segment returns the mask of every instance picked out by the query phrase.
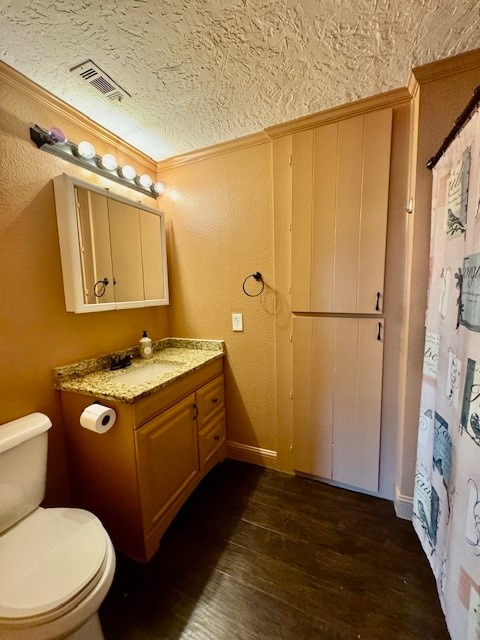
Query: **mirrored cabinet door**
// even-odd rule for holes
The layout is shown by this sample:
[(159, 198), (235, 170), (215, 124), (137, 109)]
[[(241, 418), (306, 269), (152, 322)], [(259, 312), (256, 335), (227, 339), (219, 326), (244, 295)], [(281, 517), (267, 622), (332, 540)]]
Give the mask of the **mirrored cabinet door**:
[[(108, 207), (110, 227), (110, 235), (113, 270), (115, 281), (115, 302), (131, 302), (144, 300), (143, 270), (140, 229), (139, 210), (122, 202), (115, 201), (110, 198), (108, 202)], [(158, 238), (154, 238), (155, 242), (158, 250)], [(158, 274), (152, 274), (152, 277), (158, 277)]]
[(83, 279), (83, 299), (85, 304), (100, 304), (114, 301), (114, 281), (112, 263), (108, 206), (106, 197), (79, 187), (75, 187), (75, 191), (81, 264)]
[(162, 276), (164, 268), (162, 257), (162, 252), (158, 252), (157, 238), (162, 236), (161, 231), (161, 221), (159, 217), (146, 211), (139, 211), (142, 254), (144, 281), (144, 293), (146, 302), (148, 306), (157, 299), (163, 299), (165, 296), (165, 278)]
[(105, 190), (63, 174), (54, 179), (55, 197), (66, 306), (67, 310), (78, 313), (160, 305), (166, 305), (169, 301), (164, 218), (163, 213), (113, 194)]

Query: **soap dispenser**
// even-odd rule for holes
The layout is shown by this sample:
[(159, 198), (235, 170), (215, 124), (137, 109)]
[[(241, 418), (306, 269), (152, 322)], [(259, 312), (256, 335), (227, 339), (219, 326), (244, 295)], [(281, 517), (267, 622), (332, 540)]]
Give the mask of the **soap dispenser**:
[(152, 358), (153, 354), (152, 345), (152, 340), (149, 338), (146, 330), (144, 330), (141, 339), (139, 340), (140, 350), (140, 354), (141, 358), (148, 359)]

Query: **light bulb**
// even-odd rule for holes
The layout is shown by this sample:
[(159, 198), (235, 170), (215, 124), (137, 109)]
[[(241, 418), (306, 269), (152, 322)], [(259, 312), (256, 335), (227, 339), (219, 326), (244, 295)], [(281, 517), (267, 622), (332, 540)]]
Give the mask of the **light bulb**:
[(78, 145), (76, 150), (76, 154), (86, 159), (90, 159), (94, 158), (96, 154), (94, 146), (90, 142), (86, 141), (81, 141)]
[(112, 171), (116, 169), (117, 165), (117, 161), (115, 157), (111, 154), (105, 154), (101, 159), (101, 166), (106, 169)]
[(136, 170), (130, 165), (126, 165), (118, 169), (120, 175), (124, 178), (130, 180), (134, 179), (136, 175)]
[(67, 143), (67, 139), (63, 131), (56, 127), (52, 127), (54, 128), (49, 129), (46, 133), (42, 134), (42, 137), (45, 142), (51, 145), (63, 146)]
[(151, 187), (152, 191), (157, 194), (160, 195), (164, 194), (166, 190), (166, 186), (165, 183), (161, 182), (155, 182)]
[(152, 178), (148, 175), (147, 174), (143, 174), (136, 180), (138, 180), (138, 184), (145, 188), (146, 189), (150, 189), (151, 185), (152, 186), (153, 182)]

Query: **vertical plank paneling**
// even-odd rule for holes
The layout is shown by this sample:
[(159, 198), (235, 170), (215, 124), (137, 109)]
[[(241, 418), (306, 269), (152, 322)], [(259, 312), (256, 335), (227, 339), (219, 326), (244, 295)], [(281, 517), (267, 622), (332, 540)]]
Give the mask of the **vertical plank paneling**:
[(313, 370), (313, 384), (312, 411), (313, 435), (311, 453), (311, 473), (326, 478), (332, 478), (332, 456), (333, 434), (335, 347), (335, 318), (320, 318), (316, 317), (313, 323), (313, 343), (311, 349), (314, 355)]
[(303, 317), (293, 319), (293, 377), (294, 381), (293, 392), (293, 467), (297, 470), (331, 479), (332, 467), (333, 388), (334, 362), (334, 340), (335, 318), (314, 318)]
[(333, 467), (332, 477), (335, 481), (372, 491), (378, 491), (382, 375), (383, 341), (377, 341), (377, 329), (378, 321), (374, 318), (341, 318), (336, 320), (336, 338), (335, 383)]
[(361, 435), (357, 433), (356, 424), (357, 383), (358, 353), (358, 326), (359, 320), (355, 318), (335, 318), (335, 352), (334, 375), (334, 407), (333, 430), (333, 458), (332, 479), (346, 484), (355, 485), (354, 478), (356, 472), (353, 468), (356, 458), (355, 445)]
[[(382, 386), (384, 320), (378, 320), (374, 318), (361, 318), (359, 322), (358, 340), (357, 395), (357, 402), (356, 417), (358, 432), (361, 436), (355, 447), (357, 457), (356, 468), (359, 474), (356, 478), (355, 485), (371, 491), (378, 491), (379, 475)], [(378, 327), (379, 322), (382, 326), (379, 334)]]
[[(363, 179), (360, 233), (358, 294), (357, 313), (369, 313), (381, 312), (383, 308), (383, 296), (385, 261), (386, 234), (388, 203), (391, 141), (392, 121), (392, 109), (386, 109), (366, 114), (363, 159)], [(379, 309), (375, 309), (377, 292), (381, 293)]]
[(338, 149), (336, 190), (337, 194), (335, 250), (334, 266), (335, 274), (333, 311), (339, 313), (351, 313), (356, 311), (357, 303), (359, 243), (362, 178), (364, 116), (358, 116), (341, 121), (338, 125)]
[(310, 474), (311, 445), (314, 435), (312, 417), (312, 394), (314, 390), (312, 386), (312, 372), (314, 355), (312, 350), (314, 318), (301, 317), (293, 319), (293, 422), (292, 437), (293, 453), (292, 460), (293, 468)]
[(328, 312), (333, 311), (334, 266), (335, 248), (335, 226), (337, 151), (338, 123), (317, 127), (314, 132), (313, 170), (314, 187), (312, 233), (311, 305), (309, 310)]
[(292, 222), (291, 275), (292, 279), (291, 286), (291, 303), (293, 311), (310, 310), (311, 265), (312, 253), (312, 214), (313, 192), (312, 164), (313, 144), (313, 129), (297, 133), (292, 136)]
[[(385, 109), (345, 119), (293, 135), (292, 208), (292, 311), (333, 314), (329, 317), (296, 318), (294, 322), (294, 348), (293, 458), (295, 469), (368, 490), (378, 491), (383, 342), (376, 341), (376, 319), (332, 317), (342, 314), (382, 314), (391, 144), (392, 109)], [(377, 291), (380, 296), (377, 310)]]
[(336, 321), (332, 318), (302, 318), (294, 318), (293, 327), (293, 463), (294, 469), (326, 478), (330, 478), (332, 473), (332, 441), (333, 405), (334, 333)]

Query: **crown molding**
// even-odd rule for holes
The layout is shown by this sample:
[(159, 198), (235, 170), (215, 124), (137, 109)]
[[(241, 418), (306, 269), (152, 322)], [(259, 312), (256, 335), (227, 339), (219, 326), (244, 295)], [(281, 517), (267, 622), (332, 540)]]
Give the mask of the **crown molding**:
[(114, 147), (134, 160), (144, 165), (149, 171), (156, 172), (157, 164), (154, 160), (93, 121), (73, 107), (64, 102), (5, 63), (0, 60), (0, 81), (5, 83), (52, 110), (81, 128), (85, 130), (86, 135), (91, 135)]
[(388, 92), (340, 106), (267, 128), (262, 131), (183, 154), (159, 161), (158, 166), (159, 172), (167, 170), (223, 154), (270, 142), (276, 138), (323, 124), (344, 119), (352, 116), (382, 108), (392, 107), (411, 101), (411, 96), (407, 88), (400, 88)]
[(357, 115), (384, 108), (392, 107), (407, 103), (411, 100), (411, 96), (407, 88), (399, 88), (387, 92), (335, 107), (274, 126), (265, 129), (266, 134), (272, 139), (287, 135), (321, 125), (342, 120)]
[(411, 77), (413, 76), (416, 82), (421, 85), (430, 82), (452, 75), (478, 68), (480, 68), (480, 49), (477, 49), (463, 53), (441, 60), (433, 62), (417, 67), (412, 70)]
[(420, 86), (419, 82), (418, 81), (413, 72), (414, 71), (411, 71), (408, 82), (407, 87), (412, 99), (415, 99), (415, 97), (419, 90)]
[(227, 153), (240, 150), (270, 142), (270, 137), (262, 131), (223, 142), (207, 147), (184, 153), (158, 162), (158, 170), (162, 171), (214, 157)]

